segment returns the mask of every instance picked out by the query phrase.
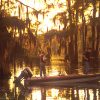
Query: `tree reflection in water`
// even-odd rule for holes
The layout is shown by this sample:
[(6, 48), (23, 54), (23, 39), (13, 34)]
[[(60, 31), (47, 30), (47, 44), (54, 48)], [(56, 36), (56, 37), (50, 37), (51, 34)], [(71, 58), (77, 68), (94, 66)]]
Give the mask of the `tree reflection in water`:
[[(86, 85), (82, 84), (78, 85), (69, 87), (67, 86), (61, 87), (51, 86), (53, 87), (45, 86), (40, 86), (36, 87), (36, 86), (31, 87), (27, 87), (25, 86), (21, 83), (20, 82), (15, 84), (12, 90), (9, 87), (8, 81), (6, 81), (8, 80), (4, 81), (4, 84), (2, 80), (2, 85), (0, 81), (0, 100), (27, 100), (100, 100), (100, 88), (99, 84), (95, 85), (97, 84), (89, 85), (91, 84), (84, 84)], [(6, 87), (8, 88), (3, 88)]]
[[(4, 99), (5, 100), (100, 100), (100, 84), (75, 84), (68, 86), (61, 87), (51, 86), (52, 87), (44, 86), (26, 87), (21, 83), (15, 84), (13, 83), (15, 74), (17, 77), (20, 73), (22, 69), (23, 70), (22, 68), (17, 68), (16, 71), (17, 71), (16, 73), (12, 72), (12, 76), (11, 79), (7, 80), (0, 80), (0, 100)], [(47, 71), (47, 75), (49, 76), (50, 75), (54, 75), (53, 70), (58, 70), (58, 72), (62, 75), (64, 71), (65, 67), (65, 64), (64, 66), (63, 61), (56, 62), (56, 59), (54, 59), (49, 67), (46, 67)], [(35, 71), (35, 66), (33, 69), (32, 67), (33, 76), (39, 75), (39, 71), (36, 66), (36, 70)]]
[[(0, 100), (4, 99), (5, 100), (100, 100), (100, 83), (98, 84), (95, 83), (91, 84), (93, 83), (85, 84), (87, 83), (83, 84), (75, 84), (68, 86), (61, 87), (51, 86), (52, 87), (44, 86), (39, 86), (27, 87), (25, 86), (21, 83), (15, 84), (13, 83), (14, 79), (14, 75), (13, 76), (10, 80), (0, 80)], [(21, 68), (19, 71), (20, 72), (15, 72), (20, 74)], [(56, 63), (54, 67), (55, 69), (56, 67)], [(61, 69), (61, 73), (62, 71), (64, 69)], [(33, 74), (34, 76), (34, 71)], [(63, 68), (62, 66), (61, 68)], [(18, 68), (17, 70), (18, 71)], [(50, 70), (51, 72), (51, 69)]]

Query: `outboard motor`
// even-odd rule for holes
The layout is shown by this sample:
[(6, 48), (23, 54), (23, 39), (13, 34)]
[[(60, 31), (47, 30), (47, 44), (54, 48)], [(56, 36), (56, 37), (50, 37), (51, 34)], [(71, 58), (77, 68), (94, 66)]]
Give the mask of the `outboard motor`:
[(16, 78), (14, 81), (14, 83), (19, 82), (23, 79), (31, 78), (32, 76), (32, 72), (30, 68), (29, 67), (25, 68), (22, 72), (21, 70), (21, 74), (17, 77)]
[[(32, 88), (29, 87), (24, 85), (20, 82), (16, 82), (15, 85), (15, 87), (18, 87), (20, 91), (19, 96), (19, 97), (22, 96), (23, 96), (23, 97), (28, 95), (32, 92)], [(21, 98), (17, 99), (20, 100), (20, 99)], [(24, 100), (25, 100), (25, 99), (24, 98)]]

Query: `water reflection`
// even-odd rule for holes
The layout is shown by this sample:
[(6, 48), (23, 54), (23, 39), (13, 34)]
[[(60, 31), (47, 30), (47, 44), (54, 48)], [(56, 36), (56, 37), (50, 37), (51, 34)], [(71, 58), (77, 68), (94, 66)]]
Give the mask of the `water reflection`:
[(56, 87), (41, 86), (35, 87), (37, 86), (33, 87), (35, 86), (31, 87), (27, 87), (22, 84), (24, 83), (18, 83), (16, 84), (12, 83), (14, 87), (12, 89), (9, 87), (8, 80), (7, 80), (0, 82), (0, 86), (2, 85), (2, 87), (0, 87), (0, 96), (0, 100), (100, 100), (100, 88), (99, 84), (98, 87), (88, 87), (89, 84), (87, 85), (74, 86), (70, 87), (66, 86), (62, 87), (58, 87), (54, 86)]
[(15, 84), (15, 91), (16, 97), (17, 99), (15, 100), (25, 100), (25, 98), (29, 98), (30, 93), (32, 92), (32, 88), (28, 87), (26, 87), (21, 83), (19, 82)]
[[(0, 80), (0, 100), (5, 100), (13, 99), (14, 100), (15, 96), (14, 98), (14, 88), (10, 88), (9, 80)], [(8, 98), (9, 98), (10, 99), (8, 99)]]
[[(100, 94), (99, 96), (100, 91), (99, 89), (95, 89), (81, 88), (75, 88), (77, 87), (71, 88), (66, 87), (64, 88), (58, 88), (44, 87), (32, 87), (32, 93), (30, 93), (27, 97), (27, 95), (25, 96), (24, 94), (24, 98), (27, 98), (27, 100), (99, 100), (100, 98)], [(20, 98), (22, 98), (23, 97), (19, 96), (19, 100), (25, 100)]]
[[(31, 87), (27, 87), (23, 85), (23, 82), (18, 84), (15, 84), (13, 83), (14, 79), (15, 76), (19, 76), (21, 72), (25, 67), (18, 67), (17, 66), (16, 71), (15, 71), (12, 66), (10, 69), (12, 73), (12, 75), (11, 79), (7, 80), (0, 80), (0, 100), (100, 100), (100, 84), (95, 86), (88, 84), (87, 86), (87, 84), (81, 85), (79, 87), (79, 84), (77, 85), (72, 86), (68, 87), (69, 86), (59, 87), (55, 87), (57, 86), (53, 87), (41, 86), (36, 87), (36, 86)], [(46, 68), (47, 76), (60, 75), (64, 75), (69, 74), (65, 72), (65, 68), (66, 64), (61, 60), (60, 61), (56, 61), (56, 59), (52, 61), (51, 64), (46, 66)], [(39, 67), (37, 66), (31, 66), (31, 71), (32, 69), (33, 75), (34, 77), (38, 77), (40, 75), (39, 72)], [(83, 71), (79, 71), (81, 75), (81, 73)]]

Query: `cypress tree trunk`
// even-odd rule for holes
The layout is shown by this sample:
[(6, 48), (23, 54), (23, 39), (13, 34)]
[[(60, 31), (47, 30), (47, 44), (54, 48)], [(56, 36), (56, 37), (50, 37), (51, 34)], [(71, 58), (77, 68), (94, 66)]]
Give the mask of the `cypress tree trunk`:
[(87, 38), (87, 25), (85, 25), (84, 28), (84, 45), (85, 49), (87, 46), (86, 43), (87, 45), (87, 40), (86, 42)]
[(83, 41), (82, 39), (83, 45), (83, 52), (84, 52), (86, 48), (85, 45), (85, 40), (84, 29), (85, 23), (84, 10), (84, 0), (82, 0), (82, 34), (83, 38), (82, 36)]
[(72, 20), (71, 11), (71, 7), (70, 0), (68, 0), (68, 5), (69, 15), (70, 27), (70, 37), (69, 50), (69, 54), (71, 63), (72, 65), (74, 58), (73, 60), (74, 56), (73, 58), (74, 54), (74, 48), (73, 35), (73, 29)]
[(18, 10), (19, 18), (21, 17), (21, 9), (19, 4)]
[(95, 23), (96, 11), (96, 0), (93, 0), (93, 15), (92, 28), (92, 51), (96, 50), (95, 49)]
[(96, 52), (95, 59), (96, 63), (95, 61), (97, 67), (98, 65), (99, 67), (98, 63), (99, 65), (99, 53), (100, 49), (99, 51), (100, 39), (100, 25), (99, 22), (96, 28), (97, 32), (97, 34), (96, 47), (95, 53)]
[[(76, 66), (78, 63), (78, 47), (77, 43), (78, 31), (78, 6), (76, 9), (76, 25), (75, 38), (75, 58)], [(77, 67), (78, 67), (79, 66), (77, 66)]]
[(97, 57), (98, 59), (99, 51), (100, 39), (100, 19), (99, 21), (100, 15), (100, 0), (99, 2), (99, 16), (97, 21), (98, 21), (96, 28), (97, 32), (97, 35), (96, 46)]

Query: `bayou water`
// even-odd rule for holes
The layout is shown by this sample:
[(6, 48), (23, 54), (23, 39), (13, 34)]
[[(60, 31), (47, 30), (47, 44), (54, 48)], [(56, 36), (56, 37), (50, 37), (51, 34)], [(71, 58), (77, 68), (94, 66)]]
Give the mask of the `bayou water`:
[[(100, 89), (99, 85), (93, 84), (92, 83), (79, 85), (75, 86), (73, 83), (73, 85), (69, 87), (69, 86), (60, 87), (52, 86), (53, 87), (47, 86), (37, 86), (39, 87), (33, 86), (26, 87), (25, 88), (23, 80), (20, 84), (17, 84), (17, 85), (13, 83), (14, 79), (14, 77), (20, 75), (21, 71), (26, 67), (24, 66), (22, 67), (18, 66), (15, 70), (12, 66), (10, 69), (12, 73), (12, 75), (10, 79), (4, 79), (0, 80), (0, 100), (100, 100)], [(63, 60), (57, 60), (55, 59), (50, 63), (51, 64), (46, 66), (46, 70), (47, 76), (63, 75), (67, 75), (67, 73), (65, 71), (65, 67), (66, 65)], [(39, 68), (38, 66), (35, 66), (31, 67), (31, 68), (34, 77), (39, 77)], [(78, 68), (80, 69), (76, 69), (74, 74), (83, 74), (82, 71), (81, 67)]]

